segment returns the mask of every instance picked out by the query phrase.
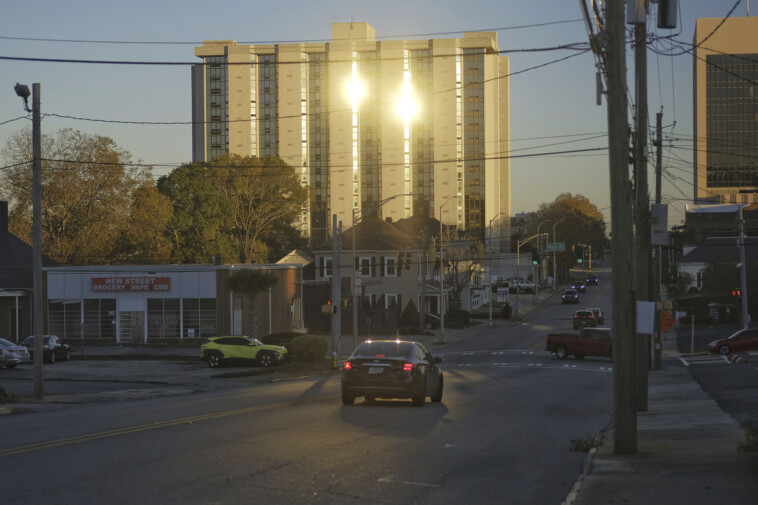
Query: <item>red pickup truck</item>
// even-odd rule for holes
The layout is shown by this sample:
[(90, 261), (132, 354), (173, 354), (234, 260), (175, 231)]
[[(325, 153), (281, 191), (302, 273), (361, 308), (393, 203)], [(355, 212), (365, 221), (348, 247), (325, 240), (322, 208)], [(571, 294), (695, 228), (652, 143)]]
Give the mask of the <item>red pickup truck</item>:
[(611, 330), (608, 328), (584, 328), (578, 333), (564, 333), (548, 334), (546, 341), (546, 350), (555, 354), (558, 359), (567, 359), (569, 355), (574, 355), (576, 359), (581, 359), (586, 356), (609, 357), (612, 359), (612, 343)]

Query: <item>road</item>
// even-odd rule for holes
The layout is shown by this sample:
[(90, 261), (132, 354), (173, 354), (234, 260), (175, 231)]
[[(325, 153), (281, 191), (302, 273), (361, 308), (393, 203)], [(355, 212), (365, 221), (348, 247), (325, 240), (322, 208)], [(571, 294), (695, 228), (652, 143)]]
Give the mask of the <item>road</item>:
[[(535, 310), (527, 321), (490, 330), (433, 352), (442, 357), (446, 385), (442, 403), (417, 408), (407, 401), (381, 401), (345, 406), (340, 403), (338, 375), (271, 381), (258, 378), (212, 379), (203, 365), (172, 362), (107, 364), (92, 361), (91, 366), (133, 366), (135, 373), (149, 374), (149, 367), (175, 384), (155, 398), (149, 383), (135, 384), (134, 400), (73, 405), (25, 414), (0, 416), (0, 464), (3, 471), (3, 497), (5, 503), (118, 504), (302, 504), (458, 504), (463, 503), (560, 504), (582, 470), (586, 454), (577, 450), (610, 424), (612, 416), (612, 370), (610, 360), (600, 358), (560, 361), (544, 351), (544, 336), (551, 331), (570, 328), (575, 306), (562, 306), (557, 295)], [(580, 306), (601, 306), (611, 321), (610, 290), (601, 277), (601, 286), (589, 287)], [(94, 380), (85, 387), (97, 392), (109, 387)]]

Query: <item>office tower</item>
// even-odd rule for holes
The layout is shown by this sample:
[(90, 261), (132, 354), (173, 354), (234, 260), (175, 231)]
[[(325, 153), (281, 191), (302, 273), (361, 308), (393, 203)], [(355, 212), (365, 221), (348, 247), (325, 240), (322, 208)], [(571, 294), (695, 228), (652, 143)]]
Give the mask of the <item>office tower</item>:
[(509, 110), (509, 59), (500, 55), (495, 32), (466, 32), (462, 38), (411, 40), (376, 40), (374, 28), (367, 23), (333, 23), (329, 42), (241, 45), (232, 40), (206, 41), (194, 51), (204, 62), (192, 68), (193, 112), (193, 160), (204, 161), (228, 152), (244, 156), (279, 157), (298, 171), (302, 184), (311, 188), (311, 197), (297, 224), (314, 245), (327, 239), (333, 213), (348, 229), (354, 216), (374, 215), (395, 220), (415, 216), (442, 217), (443, 223), (484, 237), (486, 228), (492, 227), (490, 251), (507, 251), (510, 215)]
[(695, 203), (742, 204), (758, 202), (758, 17), (697, 19), (694, 44), (695, 165)]

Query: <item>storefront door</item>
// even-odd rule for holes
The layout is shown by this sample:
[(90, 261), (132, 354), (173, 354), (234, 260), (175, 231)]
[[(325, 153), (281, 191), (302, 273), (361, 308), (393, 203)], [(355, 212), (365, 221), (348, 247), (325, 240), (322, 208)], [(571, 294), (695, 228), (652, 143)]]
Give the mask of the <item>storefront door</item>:
[(145, 343), (144, 322), (145, 313), (142, 311), (119, 311), (119, 334), (118, 343)]

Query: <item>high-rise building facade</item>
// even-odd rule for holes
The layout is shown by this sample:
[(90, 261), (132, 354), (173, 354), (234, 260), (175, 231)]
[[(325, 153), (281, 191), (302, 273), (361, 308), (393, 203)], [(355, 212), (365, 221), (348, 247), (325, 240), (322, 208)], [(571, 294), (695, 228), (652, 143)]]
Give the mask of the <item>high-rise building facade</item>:
[(193, 161), (206, 161), (228, 152), (244, 156), (279, 157), (298, 170), (301, 183), (311, 189), (311, 197), (297, 224), (314, 245), (328, 239), (332, 213), (349, 229), (353, 218), (371, 214), (394, 220), (419, 215), (441, 218), (444, 224), (488, 237), (490, 251), (507, 251), (510, 216), (509, 60), (500, 54), (495, 32), (465, 33), (463, 38), (423, 40), (376, 40), (374, 28), (368, 23), (334, 23), (330, 42), (253, 45), (240, 45), (233, 41), (207, 41), (194, 52), (204, 62), (193, 67)]
[(744, 204), (758, 202), (758, 18), (754, 17), (697, 19), (694, 46), (695, 170), (695, 203)]

